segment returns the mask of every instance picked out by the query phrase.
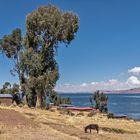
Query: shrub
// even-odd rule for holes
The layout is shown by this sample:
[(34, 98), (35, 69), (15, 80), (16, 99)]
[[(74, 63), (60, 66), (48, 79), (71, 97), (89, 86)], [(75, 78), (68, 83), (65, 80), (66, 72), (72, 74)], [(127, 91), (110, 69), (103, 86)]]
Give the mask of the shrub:
[(54, 112), (57, 110), (53, 108), (49, 108), (49, 111)]
[(71, 104), (71, 102), (70, 98), (63, 98), (60, 96), (59, 96), (57, 92), (53, 91), (48, 95), (48, 96), (51, 103), (55, 103), (53, 104), (59, 106), (61, 104)]
[(65, 109), (67, 110), (62, 110), (64, 111), (59, 113), (61, 114), (66, 114), (64, 115), (74, 116), (75, 115), (71, 110)]
[(84, 114), (85, 113), (81, 112), (76, 115), (77, 116), (84, 116)]
[(103, 93), (104, 92), (97, 91), (93, 94), (95, 95), (93, 95), (89, 98), (92, 106), (93, 106), (93, 99), (95, 103), (95, 108), (98, 109), (103, 113), (107, 113), (108, 111), (107, 106), (108, 96)]
[(112, 113), (108, 113), (107, 116), (108, 120), (110, 118), (114, 118), (114, 114)]
[(91, 117), (92, 117), (97, 114), (95, 111), (92, 111), (86, 116)]

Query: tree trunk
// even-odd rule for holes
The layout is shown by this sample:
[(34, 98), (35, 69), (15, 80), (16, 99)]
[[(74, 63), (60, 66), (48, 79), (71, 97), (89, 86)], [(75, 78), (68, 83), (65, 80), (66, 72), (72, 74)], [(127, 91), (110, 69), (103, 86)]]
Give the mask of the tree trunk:
[(28, 96), (24, 95), (23, 100), (24, 104), (27, 105), (28, 105), (27, 102), (27, 97)]
[(43, 91), (42, 89), (41, 91), (37, 92), (37, 98), (36, 107), (38, 108), (42, 108), (42, 109), (46, 107), (46, 97), (44, 92)]
[(41, 108), (42, 106), (41, 100), (41, 96), (38, 92), (37, 95), (37, 99), (36, 106), (37, 108)]

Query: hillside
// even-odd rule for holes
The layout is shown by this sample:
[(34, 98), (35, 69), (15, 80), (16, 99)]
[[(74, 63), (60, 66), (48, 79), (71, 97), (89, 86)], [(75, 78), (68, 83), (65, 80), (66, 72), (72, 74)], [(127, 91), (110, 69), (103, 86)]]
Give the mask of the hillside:
[[(140, 122), (136, 122), (132, 120), (111, 119), (107, 119), (106, 115), (100, 114), (93, 115), (92, 117), (88, 117), (89, 112), (73, 112), (73, 116), (69, 115), (64, 111), (59, 111), (54, 108), (48, 111), (44, 110), (34, 109), (23, 108), (13, 107), (0, 107), (0, 139), (5, 140), (21, 140), (19, 139), (26, 140), (72, 140), (93, 140), (91, 139), (98, 140), (139, 140), (140, 138)], [(99, 125), (100, 129), (99, 130), (99, 134), (97, 134), (95, 130), (91, 132), (93, 133), (92, 134), (84, 132), (84, 127), (89, 124), (92, 124), (90, 123), (95, 123)]]
[(122, 90), (108, 90), (102, 91), (105, 93), (132, 93), (133, 94), (140, 93), (140, 88), (132, 88), (134, 89)]

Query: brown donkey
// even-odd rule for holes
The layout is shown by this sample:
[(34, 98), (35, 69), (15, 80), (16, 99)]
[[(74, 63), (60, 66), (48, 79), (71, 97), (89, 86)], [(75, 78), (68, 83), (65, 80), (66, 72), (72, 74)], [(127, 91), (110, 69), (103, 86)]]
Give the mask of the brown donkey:
[(91, 129), (95, 129), (97, 132), (98, 134), (99, 132), (99, 126), (96, 124), (91, 124), (85, 127), (85, 133), (87, 133), (88, 128), (90, 131), (90, 135), (91, 133)]

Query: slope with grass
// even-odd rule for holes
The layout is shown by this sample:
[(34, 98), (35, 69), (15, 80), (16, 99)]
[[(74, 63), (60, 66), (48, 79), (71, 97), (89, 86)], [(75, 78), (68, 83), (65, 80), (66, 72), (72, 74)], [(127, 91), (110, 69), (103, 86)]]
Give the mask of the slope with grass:
[[(22, 139), (22, 140), (26, 139), (33, 140), (38, 140), (42, 139), (47, 140), (93, 140), (91, 139), (100, 140), (139, 140), (140, 138), (140, 122), (136, 122), (132, 120), (114, 119), (107, 119), (106, 115), (100, 114), (95, 114), (91, 117), (88, 117), (89, 112), (85, 112), (81, 113), (74, 111), (72, 113), (63, 111), (59, 111), (55, 109), (56, 108), (46, 111), (47, 110), (31, 109), (25, 107), (21, 108), (15, 107), (0, 107), (0, 139), (13, 140), (18, 140)], [(92, 124), (90, 123), (95, 123), (99, 125), (100, 129), (99, 135), (93, 129), (92, 134), (86, 133), (84, 131), (84, 127), (89, 124)]]

